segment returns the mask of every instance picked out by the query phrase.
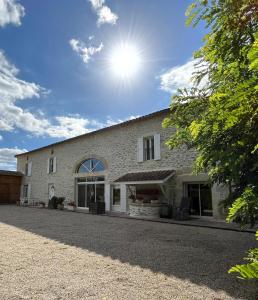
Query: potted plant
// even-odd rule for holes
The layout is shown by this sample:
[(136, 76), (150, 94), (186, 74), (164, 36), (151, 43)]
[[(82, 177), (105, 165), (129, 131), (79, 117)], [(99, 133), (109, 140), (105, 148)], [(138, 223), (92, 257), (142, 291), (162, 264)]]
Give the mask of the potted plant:
[(57, 207), (58, 209), (63, 210), (64, 208), (64, 202), (65, 198), (63, 197), (59, 197), (57, 201)]
[(39, 208), (44, 208), (45, 206), (45, 202), (44, 201), (40, 201), (39, 204)]
[(76, 207), (75, 201), (69, 201), (67, 204), (67, 210), (74, 211), (75, 211)]

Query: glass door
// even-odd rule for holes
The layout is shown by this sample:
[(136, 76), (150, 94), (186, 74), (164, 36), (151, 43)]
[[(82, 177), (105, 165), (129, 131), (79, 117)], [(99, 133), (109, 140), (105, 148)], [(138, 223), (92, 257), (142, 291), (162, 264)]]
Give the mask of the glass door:
[(87, 178), (78, 178), (77, 181), (77, 206), (80, 208), (89, 208), (89, 204), (93, 202), (104, 202), (104, 185), (105, 187), (104, 181), (104, 177), (89, 177)]
[(87, 202), (86, 200), (87, 204), (87, 207), (89, 207), (89, 204), (93, 202), (95, 202), (96, 190), (96, 185), (94, 184), (88, 184), (86, 185), (87, 189)]
[(191, 215), (202, 216), (212, 216), (213, 214), (212, 207), (212, 203), (211, 188), (209, 184), (201, 183), (203, 184), (187, 184), (187, 192), (188, 196), (190, 199), (190, 213)]

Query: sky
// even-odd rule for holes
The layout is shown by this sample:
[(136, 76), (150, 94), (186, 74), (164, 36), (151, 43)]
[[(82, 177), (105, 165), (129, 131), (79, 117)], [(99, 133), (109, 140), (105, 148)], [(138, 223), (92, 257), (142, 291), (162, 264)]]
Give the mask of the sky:
[(44, 0), (0, 0), (0, 169), (16, 170), (16, 162), (14, 155), (94, 130), (169, 107), (171, 96), (176, 93), (177, 88), (192, 86), (191, 77), (194, 67), (193, 52), (201, 47), (205, 30), (201, 25), (193, 29), (185, 25), (185, 10), (192, 1), (162, 0)]

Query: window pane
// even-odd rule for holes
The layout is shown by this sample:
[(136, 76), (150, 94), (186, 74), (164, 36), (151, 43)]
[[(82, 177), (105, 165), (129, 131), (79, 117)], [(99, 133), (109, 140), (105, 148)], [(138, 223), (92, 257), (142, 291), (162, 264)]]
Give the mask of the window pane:
[(188, 184), (188, 197), (190, 197), (190, 214), (195, 215), (200, 215), (200, 211), (199, 194), (199, 184)]
[(104, 184), (96, 184), (96, 202), (104, 202)]
[(87, 186), (86, 184), (87, 192), (87, 207), (89, 207), (89, 204), (93, 202), (95, 202), (95, 184), (88, 184)]
[(113, 205), (120, 205), (120, 188), (115, 188), (114, 186), (113, 191)]
[(95, 159), (87, 159), (80, 165), (78, 169), (78, 173), (87, 173), (103, 171), (105, 170), (104, 163), (103, 165), (102, 161)]
[(211, 190), (210, 185), (206, 184), (200, 184), (200, 189), (201, 207), (201, 214), (204, 216), (211, 216), (213, 215), (212, 208), (212, 201)]
[(151, 137), (151, 159), (154, 159), (154, 137)]
[(86, 185), (78, 185), (78, 207), (86, 207)]
[(77, 182), (86, 182), (86, 178), (77, 178)]
[(28, 196), (28, 185), (24, 185), (23, 190), (23, 197), (27, 198)]

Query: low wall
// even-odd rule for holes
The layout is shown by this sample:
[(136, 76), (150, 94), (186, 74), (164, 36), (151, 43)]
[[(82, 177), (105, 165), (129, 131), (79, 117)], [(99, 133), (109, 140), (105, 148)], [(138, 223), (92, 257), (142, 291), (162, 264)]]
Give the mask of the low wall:
[(129, 212), (130, 216), (137, 217), (151, 217), (149, 218), (159, 217), (161, 204), (143, 203), (133, 203), (129, 205)]

